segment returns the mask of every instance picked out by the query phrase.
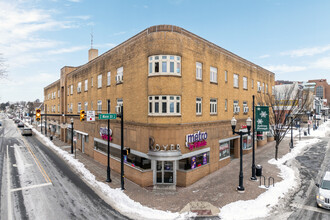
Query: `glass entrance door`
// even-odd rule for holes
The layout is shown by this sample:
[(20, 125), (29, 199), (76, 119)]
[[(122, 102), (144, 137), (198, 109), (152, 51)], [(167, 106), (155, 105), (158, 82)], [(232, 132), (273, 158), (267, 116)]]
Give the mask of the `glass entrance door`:
[(156, 174), (156, 183), (159, 184), (172, 184), (173, 182), (173, 161), (157, 161)]

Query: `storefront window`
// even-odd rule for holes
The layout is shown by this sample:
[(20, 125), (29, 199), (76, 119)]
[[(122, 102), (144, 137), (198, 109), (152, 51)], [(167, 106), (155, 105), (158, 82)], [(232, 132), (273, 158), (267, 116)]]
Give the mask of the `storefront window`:
[[(130, 166), (139, 168), (145, 170), (151, 169), (151, 160), (135, 155), (131, 153), (126, 157), (124, 159), (125, 163), (129, 164)], [(95, 141), (94, 143), (95, 149), (101, 151), (105, 153), (107, 153), (107, 145), (100, 143)], [(120, 160), (121, 154), (120, 150), (115, 148), (111, 147), (110, 151), (110, 155)]]
[(219, 158), (220, 160), (226, 158), (230, 156), (230, 142), (228, 141), (229, 142), (220, 143), (219, 152), (220, 152), (219, 154)]
[(198, 154), (198, 155), (183, 159), (179, 160), (179, 169), (184, 170), (189, 170), (194, 169), (201, 166), (205, 165), (209, 163), (209, 152), (205, 152), (205, 153)]
[(243, 150), (246, 150), (252, 148), (252, 140), (251, 136), (244, 136), (243, 139)]
[(260, 141), (264, 140), (264, 137), (263, 132), (257, 132), (257, 140)]

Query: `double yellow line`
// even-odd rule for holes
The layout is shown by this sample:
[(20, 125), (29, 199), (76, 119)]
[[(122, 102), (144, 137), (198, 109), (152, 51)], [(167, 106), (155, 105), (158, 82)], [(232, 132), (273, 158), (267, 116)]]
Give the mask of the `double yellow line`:
[(52, 182), (44, 169), (35, 155), (31, 148), (29, 143), (25, 140), (25, 137), (22, 138), (22, 139), (28, 150), (31, 154), (33, 159), (34, 159), (35, 162), (44, 178), (47, 183), (52, 183)]

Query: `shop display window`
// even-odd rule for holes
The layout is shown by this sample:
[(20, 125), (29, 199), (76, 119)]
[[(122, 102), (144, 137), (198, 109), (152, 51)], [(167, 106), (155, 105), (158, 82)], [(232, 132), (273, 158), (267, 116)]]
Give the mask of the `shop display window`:
[(205, 152), (205, 153), (198, 154), (194, 156), (187, 158), (179, 160), (179, 169), (184, 170), (189, 170), (194, 169), (201, 166), (205, 165), (209, 163), (209, 152)]
[(219, 150), (219, 158), (220, 160), (226, 158), (230, 156), (230, 142), (228, 141), (229, 142), (220, 143)]
[[(130, 154), (124, 158), (124, 162), (129, 165), (133, 167), (136, 167), (144, 170), (148, 170), (151, 169), (151, 160), (135, 155), (131, 153), (132, 154)], [(94, 142), (95, 149), (101, 151), (105, 153), (107, 153), (107, 145), (98, 142)], [(110, 151), (110, 155), (120, 160), (121, 154), (120, 150), (115, 148), (111, 147)]]
[(251, 148), (252, 148), (252, 140), (251, 136), (244, 136), (243, 139), (243, 147), (242, 145), (243, 149), (243, 150), (247, 150)]

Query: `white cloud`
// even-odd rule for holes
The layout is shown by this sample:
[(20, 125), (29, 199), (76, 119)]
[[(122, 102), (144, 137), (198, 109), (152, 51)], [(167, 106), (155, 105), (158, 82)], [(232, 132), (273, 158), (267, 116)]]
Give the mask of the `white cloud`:
[(74, 19), (88, 20), (92, 17), (88, 15), (81, 15), (79, 16), (71, 16), (65, 17), (71, 19), (73, 18)]
[(330, 57), (324, 57), (322, 58), (321, 58), (312, 63), (311, 67), (323, 69), (330, 69)]
[(48, 51), (48, 54), (57, 54), (70, 53), (82, 50), (86, 50), (87, 48), (87, 46), (74, 46), (76, 47), (64, 48), (54, 50)]
[(307, 69), (307, 67), (303, 66), (289, 66), (285, 64), (281, 65), (272, 65), (264, 66), (264, 68), (276, 73), (284, 73), (295, 72), (302, 71)]
[(286, 51), (279, 54), (283, 55), (288, 55), (292, 57), (312, 56), (318, 54), (320, 54), (326, 52), (330, 50), (330, 45), (324, 45), (326, 46), (319, 47), (315, 47), (299, 49), (296, 50)]
[(82, 1), (80, 0), (68, 0), (69, 2), (73, 2), (78, 3)]
[(270, 55), (268, 54), (263, 55), (259, 56), (260, 59), (262, 59), (270, 57)]

